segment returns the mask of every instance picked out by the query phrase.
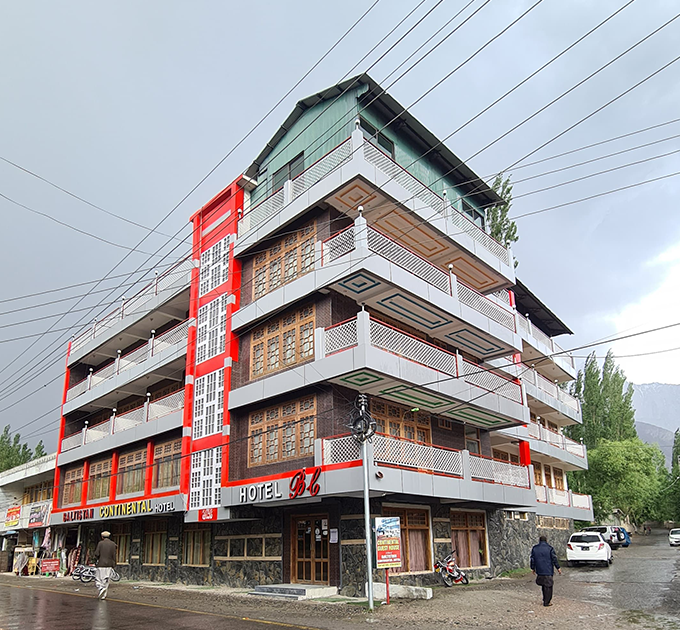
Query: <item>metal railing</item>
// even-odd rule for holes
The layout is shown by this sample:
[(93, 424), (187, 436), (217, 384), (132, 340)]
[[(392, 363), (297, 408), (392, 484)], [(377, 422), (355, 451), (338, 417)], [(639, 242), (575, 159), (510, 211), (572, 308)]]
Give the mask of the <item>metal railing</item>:
[(470, 453), (471, 472), (472, 478), (488, 482), (527, 488), (530, 488), (529, 470), (527, 466), (511, 463), (482, 456), (474, 453)]
[(532, 421), (527, 426), (529, 437), (534, 439), (541, 440), (584, 459), (586, 455), (586, 449), (584, 445), (569, 438), (560, 433), (548, 429), (537, 423)]
[(550, 396), (558, 400), (577, 412), (581, 411), (579, 400), (548, 379), (526, 364), (519, 364), (520, 368), (520, 379), (524, 382), (535, 386)]
[(96, 372), (92, 372), (84, 379), (68, 389), (66, 397), (66, 401), (68, 402), (119, 374), (144, 362), (149, 358), (158, 354), (166, 349), (187, 341), (190, 319), (185, 321), (170, 329), (157, 337), (152, 336), (145, 344), (124, 355), (120, 355), (111, 363)]
[(330, 355), (349, 348), (354, 347), (358, 344), (357, 319), (354, 318), (329, 327), (325, 329), (325, 352), (326, 356)]
[(539, 342), (547, 347), (550, 355), (557, 355), (552, 357), (553, 362), (566, 366), (566, 370), (575, 369), (575, 362), (573, 356), (560, 347), (556, 342), (537, 327), (533, 325), (529, 319), (516, 311), (517, 329), (526, 332), (528, 336), (531, 336)]
[(75, 351), (113, 327), (117, 322), (127, 317), (144, 310), (148, 302), (165, 289), (175, 284), (178, 280), (187, 275), (193, 267), (192, 259), (189, 256), (156, 277), (131, 298), (127, 300), (123, 299), (122, 304), (98, 320), (94, 321), (92, 325), (74, 338), (71, 344), (71, 352)]
[(148, 421), (154, 420), (184, 408), (185, 393), (184, 388), (156, 400), (147, 402), (136, 408), (119, 415), (114, 411), (108, 420), (93, 426), (86, 426), (81, 430), (63, 439), (61, 443), (61, 453), (99, 440), (111, 435), (140, 425)]

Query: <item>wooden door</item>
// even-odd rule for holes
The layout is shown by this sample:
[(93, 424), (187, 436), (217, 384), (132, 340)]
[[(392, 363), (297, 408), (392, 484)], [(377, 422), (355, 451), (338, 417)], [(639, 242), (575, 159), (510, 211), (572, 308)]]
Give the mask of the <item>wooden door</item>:
[(292, 582), (329, 585), (329, 532), (327, 515), (312, 515), (310, 516), (296, 516), (292, 518), (292, 567), (291, 576)]

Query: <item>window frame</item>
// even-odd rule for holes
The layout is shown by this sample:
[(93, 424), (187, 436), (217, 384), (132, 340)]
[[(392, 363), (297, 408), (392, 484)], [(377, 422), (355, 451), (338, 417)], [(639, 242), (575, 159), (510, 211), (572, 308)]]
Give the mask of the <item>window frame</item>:
[[(314, 441), (317, 435), (316, 415), (317, 411), (317, 397), (312, 394), (277, 405), (251, 412), (248, 418), (248, 468), (305, 458), (313, 456)], [(293, 442), (294, 448), (284, 448)], [(292, 432), (286, 432), (286, 428), (292, 428)], [(275, 456), (269, 456), (276, 449)], [(293, 453), (286, 456), (284, 452)], [(253, 453), (260, 453), (256, 457)]]
[[(479, 547), (483, 554), (483, 563), (478, 565), (464, 566), (461, 559), (459, 550), (456, 551), (455, 557), (461, 568), (472, 569), (477, 569), (490, 566), (489, 561), (488, 527), (486, 511), (476, 510), (466, 510), (450, 509), (450, 515), (451, 541), (452, 547), (454, 546), (453, 531), (462, 531), (467, 532), (468, 555), (471, 555), (471, 541), (470, 532), (474, 531), (483, 533), (483, 545)], [(465, 526), (455, 525), (453, 515), (465, 515)], [(470, 524), (470, 516), (478, 517), (482, 516), (483, 525)]]
[(293, 180), (305, 170), (304, 165), (305, 161), (304, 152), (301, 152), (272, 174), (271, 193), (276, 193), (284, 187), (286, 181)]
[[(400, 518), (402, 567), (389, 569), (391, 575), (396, 575), (419, 574), (429, 573), (433, 571), (433, 543), (434, 545), (431, 513), (430, 506), (412, 505), (382, 504), (382, 516), (397, 516)], [(411, 569), (410, 549), (409, 534), (410, 530), (427, 531), (426, 539), (427, 545), (425, 556), (427, 564), (425, 569)], [(421, 512), (425, 514), (426, 525), (411, 524), (408, 515), (410, 511), (412, 513)]]
[[(271, 319), (251, 333), (250, 354), (250, 380), (257, 379), (314, 359), (314, 332), (316, 325), (316, 309), (314, 303), (308, 303), (294, 309), (290, 309), (276, 319)], [(290, 338), (292, 338), (292, 358), (287, 358), (290, 346)]]
[[(210, 525), (194, 523), (185, 524), (183, 532), (182, 561), (183, 566), (190, 566), (203, 567), (210, 566), (211, 534)], [(200, 537), (200, 558), (195, 558), (195, 539)], [(196, 559), (206, 561), (204, 562), (195, 562)]]
[(408, 440), (423, 444), (432, 445), (432, 417), (428, 412), (414, 411), (402, 405), (374, 397), (369, 397), (369, 409), (371, 416), (376, 422), (376, 432), (390, 437)]
[[(88, 484), (88, 501), (96, 501), (109, 498), (111, 485), (112, 457), (98, 460), (90, 464)], [(100, 493), (94, 493), (98, 489)]]
[[(117, 475), (117, 495), (121, 496), (136, 495), (144, 492), (146, 473), (146, 463), (147, 448), (145, 447), (119, 455), (119, 459)], [(128, 483), (136, 489), (129, 489)]]
[[(465, 445), (465, 449), (472, 453), (478, 455), (482, 455), (481, 438), (480, 428), (469, 425), (465, 425), (464, 431)], [(468, 443), (475, 443), (478, 450), (470, 449)], [(476, 437), (473, 437), (468, 434), (468, 430), (474, 430)]]
[(164, 566), (167, 561), (167, 543), (168, 523), (167, 519), (149, 519), (144, 524), (142, 551), (142, 564), (148, 566)]
[(80, 505), (82, 498), (82, 490), (84, 471), (84, 465), (82, 464), (78, 467), (74, 467), (64, 471), (64, 478), (61, 502), (61, 506)]
[(383, 133), (379, 131), (372, 123), (368, 122), (365, 118), (360, 116), (360, 129), (365, 139), (391, 158), (393, 160), (395, 160), (395, 143), (391, 140)]
[(111, 533), (111, 540), (117, 545), (116, 554), (116, 564), (129, 564), (130, 551), (131, 547), (131, 525), (128, 521), (123, 523), (114, 523), (110, 525), (109, 529)]
[[(223, 427), (224, 407), (224, 368), (221, 368), (195, 379), (192, 431), (193, 439), (197, 439), (222, 432)], [(211, 427), (207, 426), (210, 421)]]
[[(158, 490), (179, 487), (180, 483), (180, 476), (182, 449), (182, 437), (165, 441), (154, 445), (152, 472), (152, 490)], [(169, 478), (170, 482), (175, 481), (177, 483), (170, 483), (166, 485), (160, 485)], [(169, 475), (165, 469), (167, 465), (170, 469)]]
[[(313, 220), (300, 228), (280, 238), (270, 247), (257, 253), (253, 257), (252, 286), (252, 297), (254, 301), (308, 273), (314, 270), (315, 265), (317, 228), (316, 221)], [(289, 271), (294, 267), (295, 272)]]

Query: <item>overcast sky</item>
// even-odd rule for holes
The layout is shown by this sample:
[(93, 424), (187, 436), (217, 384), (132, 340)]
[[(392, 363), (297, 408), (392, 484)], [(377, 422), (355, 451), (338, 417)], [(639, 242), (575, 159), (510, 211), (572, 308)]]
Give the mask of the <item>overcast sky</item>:
[[(238, 3), (165, 0), (140, 2), (2, 2), (0, 25), (0, 156), (31, 170), (96, 205), (151, 228), (158, 223), (374, 2), (367, 0)], [(518, 274), (573, 330), (575, 336), (558, 340), (567, 348), (680, 321), (680, 215), (677, 204), (680, 177), (671, 178), (519, 219)], [(11, 298), (104, 277), (128, 251), (74, 231), (0, 198), (0, 243), (5, 269), (0, 307), (0, 426), (9, 423), (32, 443), (41, 438), (55, 449), (60, 397), (68, 331), (37, 337), (5, 341), (91, 320), (100, 308), (33, 322), (24, 321), (97, 304), (109, 295), (101, 291), (74, 307), (79, 298), (15, 312), (6, 312), (84, 293), (91, 285), (20, 301)], [(440, 138), (453, 131), (617, 9), (627, 0), (577, 1), (546, 0), (410, 110)], [(446, 143), (464, 160), (676, 15), (677, 1), (639, 0)], [(589, 174), (680, 149), (679, 138), (554, 174), (519, 180), (642, 144), (680, 134), (680, 122), (529, 167), (509, 170), (516, 183), (513, 215), (535, 211), (680, 171), (680, 153), (538, 193), (534, 191)], [(676, 57), (680, 18), (547, 110), (471, 160), (470, 166), (483, 177), (504, 169)], [(152, 254), (185, 225), (190, 214), (243, 171), (299, 100), (337, 82), (416, 4), (416, 0), (380, 0), (362, 22), (166, 222), (138, 248)], [(680, 117), (680, 61), (527, 159), (533, 161)], [(134, 248), (148, 231), (107, 215), (0, 161), (0, 194), (118, 245)], [(531, 2), (492, 0), (474, 18), (388, 91), (406, 107), (530, 6)], [(408, 21), (352, 74), (368, 68), (389, 46), (395, 46), (369, 73), (380, 83), (464, 5), (463, 0), (444, 0), (418, 28), (412, 26), (438, 0), (426, 0)], [(632, 382), (680, 383), (680, 351), (620, 359)], [(618, 355), (633, 355), (680, 347), (680, 327), (614, 344)], [(150, 267), (146, 255), (135, 251), (113, 274)], [(25, 376), (19, 370), (44, 349), (47, 360)], [(116, 289), (109, 300), (122, 294), (119, 277), (101, 286)], [(164, 252), (179, 244), (172, 257), (187, 252), (187, 246), (175, 240)], [(423, 52), (449, 32), (448, 26)]]

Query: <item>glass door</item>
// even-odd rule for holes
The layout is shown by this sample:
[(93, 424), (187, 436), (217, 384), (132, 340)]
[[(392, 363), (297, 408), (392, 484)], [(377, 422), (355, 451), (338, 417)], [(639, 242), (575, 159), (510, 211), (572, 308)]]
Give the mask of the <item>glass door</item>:
[(329, 547), (328, 540), (329, 532), (327, 515), (309, 516), (293, 517), (292, 521), (293, 529), (292, 580), (299, 583), (320, 584), (329, 585)]

